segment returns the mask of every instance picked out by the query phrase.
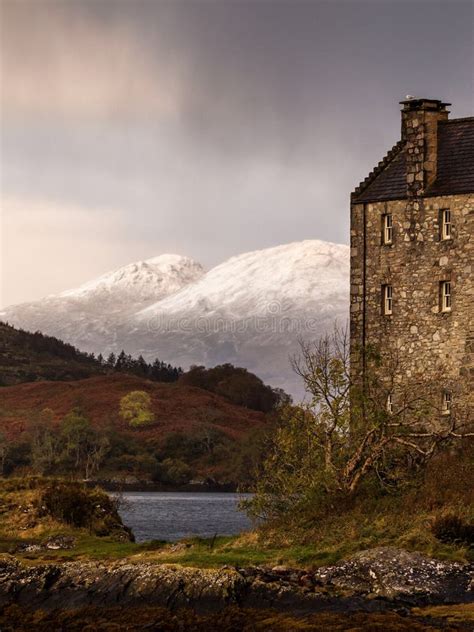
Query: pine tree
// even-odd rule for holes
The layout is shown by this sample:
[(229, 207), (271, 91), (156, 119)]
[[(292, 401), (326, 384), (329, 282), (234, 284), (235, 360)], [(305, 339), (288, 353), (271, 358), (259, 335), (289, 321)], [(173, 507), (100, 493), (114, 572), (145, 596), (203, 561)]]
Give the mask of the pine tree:
[(145, 360), (142, 355), (139, 355), (137, 362), (137, 373), (142, 376), (146, 377), (148, 375), (149, 371), (149, 366)]
[(117, 358), (115, 365), (115, 369), (118, 371), (122, 371), (126, 370), (127, 362), (127, 357), (124, 351), (125, 350), (122, 350)]

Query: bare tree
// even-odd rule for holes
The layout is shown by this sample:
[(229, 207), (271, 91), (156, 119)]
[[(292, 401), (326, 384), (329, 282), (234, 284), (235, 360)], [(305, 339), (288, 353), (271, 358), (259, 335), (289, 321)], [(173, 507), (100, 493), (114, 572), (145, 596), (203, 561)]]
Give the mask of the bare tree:
[(88, 418), (84, 416), (80, 409), (75, 408), (64, 419), (61, 426), (62, 436), (65, 446), (65, 454), (73, 457), (75, 466), (77, 470), (83, 469), (85, 478), (89, 479), (91, 475), (98, 471), (105, 457), (110, 449), (110, 444), (108, 438), (102, 433), (93, 428)]
[(110, 443), (107, 437), (95, 433), (88, 436), (85, 446), (84, 444), (84, 464), (85, 478), (89, 479), (91, 475), (98, 471), (110, 449)]
[(382, 358), (373, 351), (367, 351), (364, 380), (359, 385), (351, 382), (348, 330), (335, 328), (331, 335), (325, 336), (314, 344), (300, 340), (300, 353), (292, 359), (293, 369), (300, 375), (311, 398), (309, 407), (314, 416), (314, 440), (323, 455), (326, 480), (341, 491), (353, 493), (368, 472), (375, 472), (383, 484), (402, 478), (411, 465), (419, 465), (426, 462), (442, 444), (450, 440), (474, 436), (474, 432), (469, 432), (469, 406), (461, 404), (467, 399), (461, 396), (461, 382), (450, 385), (451, 400), (449, 410), (441, 411), (437, 393), (438, 385), (426, 382), (422, 375), (412, 376), (409, 381), (402, 378), (405, 372), (400, 357)]
[(31, 437), (31, 460), (35, 471), (44, 474), (50, 471), (57, 463), (60, 457), (61, 447), (61, 441), (54, 420), (54, 414), (51, 409), (45, 408), (29, 422), (29, 430)]

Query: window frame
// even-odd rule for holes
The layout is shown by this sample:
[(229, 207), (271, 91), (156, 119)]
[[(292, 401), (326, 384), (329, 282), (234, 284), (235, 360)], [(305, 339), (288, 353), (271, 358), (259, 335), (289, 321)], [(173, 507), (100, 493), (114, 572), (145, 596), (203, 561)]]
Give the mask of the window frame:
[(452, 284), (450, 280), (440, 281), (440, 313), (450, 313), (452, 310)]
[(382, 245), (386, 245), (388, 246), (393, 245), (393, 234), (394, 236), (393, 227), (393, 214), (388, 212), (382, 213), (382, 226), (381, 237)]
[(390, 284), (382, 284), (382, 314), (385, 316), (389, 316), (393, 315), (393, 286)]
[(441, 209), (440, 214), (440, 241), (450, 241), (452, 238), (452, 226), (451, 209), (447, 208), (445, 209)]
[(452, 394), (449, 390), (444, 390), (442, 394), (441, 412), (442, 414), (447, 416), (451, 414), (452, 410)]

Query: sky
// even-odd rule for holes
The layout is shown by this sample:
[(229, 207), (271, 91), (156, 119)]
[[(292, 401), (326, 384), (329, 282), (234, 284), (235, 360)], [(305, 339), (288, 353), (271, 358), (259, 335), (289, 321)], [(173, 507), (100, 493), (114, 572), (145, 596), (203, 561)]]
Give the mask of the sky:
[(400, 137), (399, 101), (409, 94), (452, 102), (451, 117), (462, 117), (474, 114), (474, 3), (458, 0), (342, 0), (320, 1), (240, 0), (0, 0), (1, 105), (0, 116), (1, 285), (0, 306), (23, 302), (68, 289), (117, 267), (167, 252), (190, 256), (209, 268), (236, 254), (299, 240), (316, 239), (349, 243), (349, 194)]

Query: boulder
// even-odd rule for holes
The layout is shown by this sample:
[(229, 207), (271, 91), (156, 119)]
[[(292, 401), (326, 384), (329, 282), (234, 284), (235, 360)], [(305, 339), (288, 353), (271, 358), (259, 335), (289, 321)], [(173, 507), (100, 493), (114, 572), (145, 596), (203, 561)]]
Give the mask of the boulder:
[(470, 582), (474, 576), (474, 565), (436, 560), (419, 553), (388, 547), (382, 547), (360, 552), (336, 565), (319, 569), (314, 575), (323, 585), (331, 586), (349, 593), (392, 600), (415, 602), (421, 598), (424, 602), (447, 602), (471, 600), (474, 596), (470, 588)]

